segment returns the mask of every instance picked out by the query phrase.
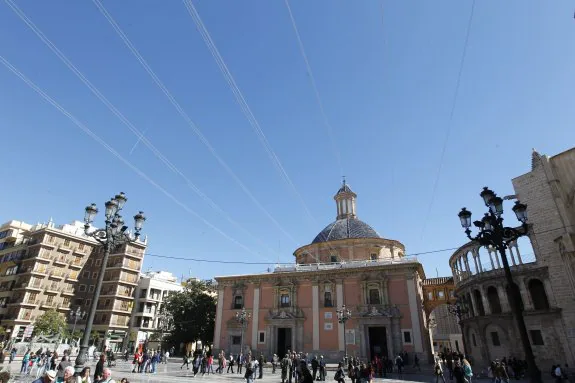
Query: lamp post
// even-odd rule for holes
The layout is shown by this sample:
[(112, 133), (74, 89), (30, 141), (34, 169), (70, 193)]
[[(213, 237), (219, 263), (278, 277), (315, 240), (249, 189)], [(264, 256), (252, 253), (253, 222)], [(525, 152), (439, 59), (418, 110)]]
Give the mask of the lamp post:
[(448, 310), (450, 314), (456, 316), (462, 335), (463, 348), (465, 356), (468, 357), (468, 351), (463, 325), (463, 318), (469, 311), (468, 307), (462, 303), (458, 298), (454, 304), (448, 303)]
[(74, 311), (70, 312), (70, 319), (73, 320), (74, 320), (73, 330), (72, 331), (72, 335), (74, 334), (76, 326), (78, 319), (84, 319), (86, 315), (86, 312), (83, 312), (79, 306), (76, 311)]
[(128, 227), (124, 225), (124, 220), (120, 214), (127, 199), (124, 193), (122, 192), (105, 203), (105, 227), (90, 232), (91, 225), (98, 211), (96, 204), (93, 203), (85, 208), (84, 229), (85, 235), (93, 238), (104, 247), (104, 253), (98, 278), (87, 319), (86, 327), (85, 327), (79, 353), (75, 363), (75, 371), (80, 372), (83, 368), (87, 360), (90, 336), (102, 285), (107, 262), (110, 254), (117, 246), (137, 240), (146, 218), (141, 211), (134, 216), (134, 235), (130, 236), (126, 231)]
[(344, 341), (344, 354), (345, 354), (344, 358), (345, 364), (344, 369), (347, 364), (348, 356), (347, 352), (346, 331), (346, 322), (350, 319), (352, 315), (351, 310), (347, 309), (345, 305), (343, 305), (340, 310), (336, 310), (337, 315), (338, 319), (338, 322), (343, 325)]
[(243, 353), (244, 333), (245, 328), (251, 317), (251, 314), (244, 309), (246, 308), (242, 308), (241, 311), (236, 312), (235, 316), (237, 320), (241, 327), (241, 341), (240, 352)]
[(483, 246), (495, 248), (500, 254), (507, 283), (506, 291), (518, 329), (523, 348), (531, 382), (536, 383), (542, 382), (541, 372), (537, 367), (523, 316), (523, 310), (520, 291), (518, 285), (514, 282), (506, 255), (506, 250), (511, 242), (528, 233), (528, 223), (527, 206), (517, 201), (512, 209), (518, 219), (522, 224), (521, 228), (504, 227), (503, 222), (503, 199), (499, 197), (492, 191), (485, 186), (480, 195), (489, 210), (480, 221), (472, 222), (480, 231), (474, 238), (471, 234), (471, 212), (464, 207), (458, 215), (462, 226), (465, 230), (467, 237)]

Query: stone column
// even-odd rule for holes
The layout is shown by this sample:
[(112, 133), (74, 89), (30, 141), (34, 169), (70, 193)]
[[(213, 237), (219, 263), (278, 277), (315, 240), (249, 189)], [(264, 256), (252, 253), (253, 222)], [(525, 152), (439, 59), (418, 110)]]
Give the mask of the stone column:
[(312, 347), (314, 351), (319, 350), (319, 337), (320, 333), (319, 322), (319, 288), (316, 282), (312, 287), (312, 329), (313, 327), (312, 340), (313, 345)]
[(493, 259), (493, 257), (490, 251), (488, 251), (488, 256), (489, 254), (490, 261), (492, 268), (493, 271), (495, 269), (495, 265)]
[(519, 248), (516, 241), (513, 244), (515, 249), (516, 255), (517, 255), (519, 264), (523, 264), (523, 263), (520, 252)]
[(472, 256), (474, 261), (476, 274), (479, 274), (480, 272), (480, 270), (477, 259), (477, 254), (476, 256), (475, 251), (472, 251)]
[(251, 341), (253, 350), (257, 350), (258, 331), (259, 327), (259, 309), (260, 291), (259, 287), (255, 287), (254, 290), (253, 306), (252, 315), (252, 337)]
[(218, 294), (216, 314), (215, 333), (214, 335), (213, 346), (215, 350), (219, 349), (220, 347), (221, 327), (222, 323), (224, 292), (224, 287), (220, 286), (218, 290)]
[(392, 318), (391, 323), (391, 333), (393, 345), (393, 352), (392, 357), (397, 355), (402, 349), (402, 341), (401, 337), (402, 337), (399, 318)]
[(545, 291), (550, 307), (556, 307), (557, 305), (555, 297), (552, 286), (549, 279), (545, 278), (543, 281), (545, 289)]
[(412, 332), (413, 338), (414, 350), (417, 354), (423, 352), (422, 336), (421, 331), (421, 325), (420, 318), (421, 310), (417, 300), (417, 283), (414, 277), (406, 280), (409, 305), (412, 328)]
[[(336, 284), (336, 288), (337, 310), (341, 309), (344, 303), (343, 294), (344, 294), (343, 289), (343, 281), (338, 280)], [(336, 322), (335, 322), (338, 327), (338, 345), (339, 351), (345, 351), (344, 338), (344, 330), (342, 325), (338, 323), (336, 317)]]
[(517, 282), (519, 286), (521, 295), (525, 310), (532, 310), (533, 306), (525, 284), (525, 282), (523, 278), (518, 278)]
[(483, 303), (485, 314), (486, 315), (490, 315), (491, 313), (491, 309), (487, 296), (485, 288), (482, 286), (480, 289), (482, 301)]
[(502, 311), (503, 312), (511, 312), (511, 308), (508, 299), (505, 287), (503, 286), (498, 286), (500, 285), (496, 286), (501, 305)]

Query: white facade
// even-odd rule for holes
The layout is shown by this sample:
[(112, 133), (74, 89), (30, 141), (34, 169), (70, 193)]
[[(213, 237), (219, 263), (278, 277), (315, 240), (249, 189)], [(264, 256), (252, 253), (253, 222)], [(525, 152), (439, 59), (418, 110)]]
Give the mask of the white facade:
[(174, 292), (178, 292), (183, 290), (183, 286), (178, 282), (177, 278), (171, 273), (164, 271), (141, 273), (138, 285), (135, 292), (135, 302), (132, 314), (131, 325), (131, 332), (135, 333), (137, 339), (129, 339), (137, 344), (143, 343), (150, 337), (151, 333), (159, 330), (161, 322), (159, 315), (161, 307), (167, 296)]

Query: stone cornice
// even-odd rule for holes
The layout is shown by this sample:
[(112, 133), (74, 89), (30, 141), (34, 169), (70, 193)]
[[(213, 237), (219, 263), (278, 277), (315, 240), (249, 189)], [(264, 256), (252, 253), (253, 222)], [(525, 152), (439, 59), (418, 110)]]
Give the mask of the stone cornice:
[(306, 245), (299, 248), (294, 251), (293, 255), (297, 257), (300, 254), (304, 252), (311, 252), (314, 250), (330, 250), (344, 248), (351, 246), (356, 247), (370, 247), (377, 246), (384, 247), (393, 246), (405, 251), (405, 247), (400, 241), (382, 238), (347, 238), (345, 239), (337, 240)]
[(274, 285), (282, 284), (286, 280), (292, 281), (297, 284), (300, 281), (320, 282), (325, 280), (330, 281), (340, 279), (344, 279), (351, 276), (360, 278), (364, 275), (368, 275), (372, 273), (384, 272), (387, 279), (394, 277), (413, 278), (414, 273), (418, 272), (421, 276), (425, 276), (421, 263), (417, 262), (412, 263), (390, 264), (352, 268), (322, 270), (290, 272), (258, 274), (231, 276), (220, 276), (215, 278), (219, 285), (229, 286), (241, 282), (256, 284), (264, 282), (270, 282)]

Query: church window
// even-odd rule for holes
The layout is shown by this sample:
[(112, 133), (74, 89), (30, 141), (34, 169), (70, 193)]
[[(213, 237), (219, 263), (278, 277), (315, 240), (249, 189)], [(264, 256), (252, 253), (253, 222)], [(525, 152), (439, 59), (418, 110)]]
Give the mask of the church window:
[(332, 298), (331, 292), (330, 291), (326, 291), (325, 293), (324, 291), (324, 307), (333, 307)]
[(336, 255), (331, 255), (330, 258), (330, 262), (333, 263), (337, 263), (338, 261), (338, 259)]
[(234, 297), (234, 309), (242, 309), (243, 305), (243, 297), (239, 295), (238, 295)]
[(290, 298), (289, 294), (283, 293), (280, 297), (280, 306), (283, 307), (290, 307)]
[(370, 260), (372, 261), (376, 261), (377, 259), (377, 255), (376, 253), (372, 253), (370, 256)]
[(369, 304), (380, 304), (380, 299), (379, 290), (375, 288), (370, 288), (369, 291)]
[(498, 332), (490, 332), (491, 335), (493, 346), (499, 346), (501, 345), (499, 337)]

